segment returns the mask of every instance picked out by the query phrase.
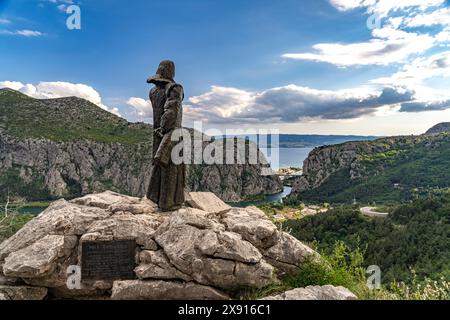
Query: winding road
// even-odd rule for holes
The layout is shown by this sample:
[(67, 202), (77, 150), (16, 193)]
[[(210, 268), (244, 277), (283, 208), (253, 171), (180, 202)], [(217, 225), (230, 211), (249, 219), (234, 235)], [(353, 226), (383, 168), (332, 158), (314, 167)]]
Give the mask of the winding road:
[(386, 216), (390, 213), (383, 213), (375, 211), (378, 208), (374, 207), (362, 207), (360, 210), (361, 213), (366, 216), (375, 217), (388, 217)]

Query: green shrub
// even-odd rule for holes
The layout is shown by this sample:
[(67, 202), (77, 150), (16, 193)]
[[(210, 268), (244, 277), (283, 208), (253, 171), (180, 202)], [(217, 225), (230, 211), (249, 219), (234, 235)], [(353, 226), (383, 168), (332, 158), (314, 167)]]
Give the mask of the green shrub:
[(379, 289), (372, 290), (367, 287), (366, 270), (364, 264), (363, 251), (359, 248), (352, 250), (342, 241), (336, 242), (331, 254), (322, 253), (320, 260), (312, 260), (306, 261), (295, 275), (285, 277), (278, 282), (262, 289), (253, 289), (245, 291), (240, 295), (241, 299), (258, 299), (290, 290), (310, 286), (315, 286), (332, 285), (345, 287), (355, 294), (359, 299), (366, 300), (450, 300), (450, 283), (442, 279), (439, 281), (434, 281), (427, 278), (421, 281), (412, 273), (413, 280), (412, 284), (394, 282)]
[(13, 213), (6, 216), (0, 213), (0, 243), (13, 235), (25, 225), (25, 224), (35, 217), (30, 214), (23, 214)]

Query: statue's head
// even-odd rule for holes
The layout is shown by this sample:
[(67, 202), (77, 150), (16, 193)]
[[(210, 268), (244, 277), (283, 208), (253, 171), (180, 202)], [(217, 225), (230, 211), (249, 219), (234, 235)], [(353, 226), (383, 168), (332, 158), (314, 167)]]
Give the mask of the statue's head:
[(159, 65), (155, 75), (151, 77), (147, 80), (148, 83), (159, 84), (163, 83), (172, 82), (174, 81), (175, 73), (175, 65), (173, 61), (169, 60), (163, 60)]

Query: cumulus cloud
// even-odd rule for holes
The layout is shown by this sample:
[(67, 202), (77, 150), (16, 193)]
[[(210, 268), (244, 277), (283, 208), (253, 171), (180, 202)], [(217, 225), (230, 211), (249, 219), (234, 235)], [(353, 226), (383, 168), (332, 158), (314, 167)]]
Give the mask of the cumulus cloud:
[(406, 102), (401, 104), (401, 112), (416, 112), (438, 111), (450, 109), (450, 91), (446, 90), (442, 90), (428, 87), (423, 85), (417, 85), (413, 87), (415, 92), (413, 101)]
[(35, 98), (42, 99), (49, 99), (73, 96), (85, 99), (97, 105), (105, 110), (120, 116), (118, 108), (110, 108), (102, 103), (102, 99), (99, 93), (93, 87), (83, 84), (77, 84), (66, 82), (41, 82), (36, 85), (32, 84), (25, 84), (21, 82), (13, 81), (0, 81), (0, 88), (10, 88), (21, 92)]
[(384, 77), (372, 80), (372, 83), (394, 85), (400, 83), (411, 86), (421, 84), (426, 80), (436, 77), (450, 77), (450, 52), (447, 51), (436, 54), (429, 57), (415, 59), (410, 63), (405, 65), (399, 72), (395, 73), (389, 77)]
[(379, 91), (368, 89), (354, 88), (356, 89), (334, 91), (313, 89), (294, 85), (290, 85), (282, 87), (274, 88), (260, 92), (253, 92), (232, 88), (228, 88), (213, 86), (209, 92), (198, 96), (192, 97), (187, 101), (185, 111), (186, 117), (192, 120), (201, 120), (213, 123), (225, 123), (229, 122), (240, 123), (254, 123), (258, 122), (273, 123), (293, 123), (299, 121), (317, 119), (352, 119), (374, 114), (381, 108), (395, 108), (401, 103), (411, 101), (413, 93), (407, 90), (399, 88), (385, 88)]
[(428, 31), (418, 30), (407, 30), (416, 27), (428, 27), (434, 25), (441, 25), (446, 28), (450, 23), (450, 8), (445, 6), (446, 0), (404, 0), (400, 1), (384, 0), (330, 0), (331, 4), (340, 11), (346, 11), (360, 8), (368, 15), (374, 15), (382, 22), (382, 26), (373, 26), (372, 38), (366, 41), (354, 43), (321, 43), (313, 45), (314, 52), (288, 53), (281, 54), (284, 59), (305, 60), (329, 63), (341, 67), (365, 65), (388, 65), (408, 62), (410, 58), (423, 53), (437, 46), (444, 46), (450, 41), (450, 31), (445, 29)]
[(415, 33), (401, 32), (395, 32), (391, 29), (384, 29), (375, 32), (379, 38), (370, 40), (366, 42), (348, 44), (330, 43), (317, 44), (312, 47), (319, 52), (313, 53), (287, 53), (282, 55), (283, 59), (308, 60), (328, 63), (343, 67), (358, 65), (387, 65), (403, 61), (411, 55), (422, 53), (434, 46), (435, 39), (428, 35), (420, 35)]
[(404, 24), (408, 27), (418, 27), (440, 25), (450, 25), (450, 8), (442, 8), (429, 12), (419, 14), (412, 17), (406, 18)]
[(446, 0), (403, 0), (399, 1), (389, 0), (330, 0), (330, 3), (336, 8), (341, 11), (346, 11), (355, 9), (362, 8), (366, 9), (368, 13), (375, 13), (384, 16), (392, 12), (414, 8), (423, 11), (431, 7), (441, 6), (441, 5), (445, 4)]
[(439, 111), (446, 110), (450, 108), (450, 99), (448, 100), (441, 101), (435, 102), (410, 102), (402, 104), (401, 107), (400, 112), (418, 112)]
[(136, 113), (138, 116), (148, 118), (152, 116), (152, 105), (150, 101), (149, 100), (145, 100), (141, 98), (136, 97), (132, 97), (128, 99), (126, 103), (130, 106), (135, 109)]

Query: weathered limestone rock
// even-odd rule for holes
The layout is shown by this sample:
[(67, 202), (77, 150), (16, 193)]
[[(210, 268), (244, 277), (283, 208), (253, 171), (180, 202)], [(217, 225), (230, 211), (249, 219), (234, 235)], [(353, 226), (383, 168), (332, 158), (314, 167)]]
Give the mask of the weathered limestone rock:
[(0, 262), (11, 253), (27, 247), (47, 235), (83, 235), (94, 221), (105, 219), (110, 216), (110, 213), (99, 208), (82, 206), (62, 200), (58, 200), (50, 205), (46, 210), (34, 219), (29, 222), (20, 230), (14, 235), (0, 244)]
[(71, 250), (77, 245), (77, 238), (74, 236), (70, 236), (48, 235), (28, 247), (12, 253), (6, 258), (3, 267), (3, 274), (9, 277), (34, 278), (37, 278), (45, 276), (55, 271), (57, 259), (70, 255)]
[(0, 300), (43, 300), (47, 295), (47, 289), (38, 287), (20, 286), (6, 286), (0, 285)]
[(191, 282), (185, 283), (166, 281), (150, 281), (131, 280), (127, 281), (115, 281), (113, 286), (111, 298), (115, 300), (227, 300), (230, 298), (227, 295), (213, 288), (197, 284)]
[(352, 292), (345, 288), (340, 286), (336, 287), (329, 285), (323, 286), (311, 286), (304, 288), (299, 288), (288, 291), (278, 295), (267, 297), (260, 300), (357, 300), (357, 298)]
[(122, 204), (124, 203), (114, 204), (110, 206), (109, 205), (109, 210), (113, 213), (128, 213), (136, 215), (143, 214), (151, 214), (155, 213), (157, 209), (157, 205), (152, 202), (152, 201), (145, 198), (143, 199), (142, 199), (140, 203), (134, 204)]
[(226, 226), (229, 231), (237, 233), (241, 235), (243, 239), (247, 240), (257, 248), (268, 248), (274, 245), (278, 240), (278, 234), (276, 226), (274, 225), (262, 211), (255, 207), (249, 207), (245, 208), (234, 208), (230, 211), (224, 214), (222, 221)]
[[(174, 212), (162, 213), (156, 212), (154, 203), (148, 200), (124, 196), (111, 192), (101, 194), (91, 195), (68, 202), (63, 200), (57, 201), (40, 215), (31, 221), (15, 235), (0, 245), (0, 284), (9, 287), (29, 287), (48, 288), (48, 297), (67, 298), (92, 298), (103, 299), (111, 297), (115, 299), (228, 299), (227, 295), (220, 291), (228, 292), (245, 287), (261, 288), (274, 283), (277, 275), (297, 271), (308, 258), (319, 257), (315, 252), (290, 235), (278, 231), (275, 225), (257, 207), (223, 209), (227, 206), (214, 196), (207, 194), (197, 194), (194, 198), (200, 203), (207, 198), (208, 205), (202, 205), (203, 210), (186, 206)], [(122, 281), (82, 281), (80, 289), (68, 289), (67, 284), (67, 271), (69, 266), (81, 265), (81, 250), (83, 241), (136, 240), (136, 266), (134, 272), (138, 280)], [(0, 298), (7, 299), (7, 295), (0, 291)]]
[(226, 204), (213, 193), (201, 192), (189, 192), (186, 198), (186, 201), (191, 207), (199, 209), (212, 214), (221, 214), (229, 211), (232, 208)]
[(263, 251), (264, 258), (283, 273), (295, 273), (307, 259), (319, 259), (319, 255), (313, 250), (296, 239), (292, 236), (284, 232), (279, 232), (278, 241), (275, 245)]
[(103, 209), (107, 209), (111, 206), (118, 205), (116, 204), (124, 205), (128, 205), (139, 204), (142, 200), (139, 198), (126, 196), (110, 191), (105, 192), (96, 194), (87, 195), (83, 197), (72, 200), (71, 202), (76, 204), (91, 207), (97, 207)]
[(140, 260), (141, 264), (134, 270), (139, 279), (162, 279), (171, 280), (180, 279), (186, 281), (191, 281), (192, 278), (173, 267), (167, 257), (162, 250), (156, 251), (151, 251), (145, 250), (140, 253)]
[(202, 239), (198, 244), (198, 248), (203, 255), (213, 257), (233, 260), (245, 263), (258, 263), (262, 257), (261, 253), (252, 245), (248, 241), (243, 241), (241, 236), (230, 232), (224, 232), (218, 233), (210, 231), (211, 232), (205, 232)]
[(19, 285), (20, 284), (20, 280), (21, 279), (17, 278), (6, 277), (2, 275), (4, 271), (0, 270), (0, 286), (2, 285), (7, 286), (11, 285), (11, 286), (15, 285)]
[[(257, 249), (238, 235), (225, 231), (222, 225), (212, 219), (208, 219), (206, 212), (194, 209), (180, 209), (172, 214), (171, 218), (164, 223), (158, 231), (155, 239), (167, 255), (171, 263), (179, 270), (191, 276), (199, 283), (227, 288), (239, 287), (255, 283), (257, 287), (263, 287), (271, 282), (273, 274), (273, 268), (260, 260), (262, 256)], [(235, 272), (236, 268), (242, 271), (238, 276)], [(255, 279), (245, 279), (244, 274)]]
[(160, 216), (154, 215), (135, 215), (127, 213), (125, 214), (116, 214), (107, 219), (95, 222), (89, 227), (86, 234), (81, 237), (81, 241), (106, 240), (136, 240), (136, 243), (146, 249), (155, 249), (155, 244), (152, 238), (156, 230), (164, 219)]

